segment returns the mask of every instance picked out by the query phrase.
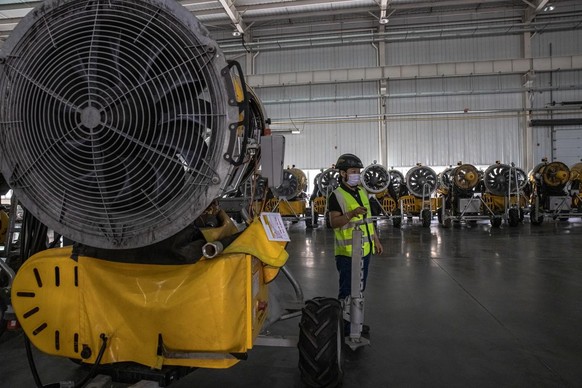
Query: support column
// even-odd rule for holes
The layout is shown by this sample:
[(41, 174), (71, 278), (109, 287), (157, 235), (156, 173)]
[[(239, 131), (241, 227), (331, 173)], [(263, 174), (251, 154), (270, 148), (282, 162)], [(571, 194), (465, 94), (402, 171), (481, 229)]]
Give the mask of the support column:
[[(531, 112), (532, 106), (531, 93), (526, 89), (523, 94), (522, 105), (524, 112), (521, 128), (523, 143), (523, 152), (521, 164), (522, 168), (526, 171), (530, 171), (534, 166), (533, 132), (533, 128), (529, 125), (531, 118)], [(532, 59), (531, 37), (531, 33), (525, 32), (522, 39), (522, 56), (526, 59)], [(535, 81), (535, 77), (532, 60), (530, 63), (530, 70), (523, 76), (524, 88), (528, 89), (532, 87)]]
[[(379, 103), (379, 110), (378, 112), (381, 117), (379, 123), (379, 163), (390, 169), (390, 166), (386, 165), (388, 161), (387, 151), (388, 131), (388, 124), (386, 119), (387, 111), (387, 101), (386, 97), (388, 88), (388, 83), (387, 79), (382, 79), (378, 81), (379, 95), (380, 96)], [(378, 61), (377, 65), (383, 68), (386, 64), (386, 49), (387, 43), (382, 40), (378, 42)], [(379, 27), (380, 32), (385, 31), (385, 26)]]

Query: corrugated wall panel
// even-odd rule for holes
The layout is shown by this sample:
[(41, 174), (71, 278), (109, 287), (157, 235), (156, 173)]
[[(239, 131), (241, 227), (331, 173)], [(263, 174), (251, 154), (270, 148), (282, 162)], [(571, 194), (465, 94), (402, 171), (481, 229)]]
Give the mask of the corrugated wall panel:
[(511, 89), (522, 88), (522, 80), (520, 75), (495, 75), (493, 76), (479, 76), (467, 77), (420, 79), (412, 80), (396, 80), (388, 82), (388, 94), (415, 93), (461, 92), (472, 91), (501, 91)]
[(582, 52), (582, 30), (575, 30), (573, 31), (565, 31), (536, 34), (532, 39), (532, 55), (535, 57), (541, 57), (575, 55), (580, 55)]
[[(315, 99), (325, 97), (337, 97), (371, 95), (377, 93), (376, 83), (361, 83), (257, 89), (257, 93), (264, 102), (267, 115), (276, 123), (282, 121), (286, 124), (273, 124), (274, 130), (281, 129), (291, 130), (298, 129), (301, 133), (297, 135), (286, 135), (287, 141), (285, 164), (295, 164), (298, 168), (309, 169), (329, 168), (341, 153), (351, 152), (362, 156), (366, 163), (379, 159), (378, 123), (377, 119), (368, 121), (346, 122), (341, 119), (350, 116), (377, 115), (377, 101), (365, 99), (275, 103), (272, 101), (307, 99)], [(301, 118), (329, 118), (324, 122), (311, 120), (305, 124)]]
[(371, 44), (361, 44), (359, 45), (351, 45), (328, 47), (320, 47), (275, 51), (266, 51), (257, 56), (255, 64), (256, 74), (262, 74), (333, 69), (354, 68), (376, 66), (377, 58), (377, 52)]
[(286, 135), (285, 165), (295, 164), (299, 169), (311, 169), (328, 168), (335, 163), (339, 155), (346, 153), (353, 153), (359, 156), (365, 165), (379, 159), (378, 144), (378, 123), (353, 123), (309, 124), (303, 127), (300, 135)]
[(520, 109), (522, 102), (522, 93), (503, 93), (505, 94), (466, 95), (439, 97), (420, 97), (398, 98), (389, 98), (387, 106), (388, 114), (399, 113), (408, 113), (453, 112), (463, 111), (467, 107), (469, 112), (474, 111), (508, 109)]
[(520, 36), (516, 35), (510, 35), (499, 37), (481, 37), (435, 40), (423, 41), (400, 42), (388, 43), (386, 53), (386, 61), (387, 65), (419, 64), (464, 61), (471, 61), (516, 58), (520, 56), (521, 45)]
[(455, 165), (459, 161), (479, 165), (489, 165), (498, 160), (505, 162), (514, 162), (519, 163), (522, 157), (517, 114), (513, 117), (490, 119), (458, 120), (443, 118), (430, 120), (404, 121), (391, 121), (388, 129), (387, 166), (402, 167), (412, 166), (418, 162), (431, 166)]

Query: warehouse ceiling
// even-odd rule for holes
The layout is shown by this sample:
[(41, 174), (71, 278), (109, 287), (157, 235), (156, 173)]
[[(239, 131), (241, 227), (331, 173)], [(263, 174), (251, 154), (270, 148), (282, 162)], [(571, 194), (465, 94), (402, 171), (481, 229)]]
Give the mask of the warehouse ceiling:
[[(449, 37), (519, 34), (524, 32), (541, 33), (550, 31), (578, 29), (582, 27), (582, 7), (579, 0), (481, 0), (338, 0), (330, 1), (308, 0), (179, 0), (181, 4), (198, 17), (228, 54), (253, 50), (274, 50), (284, 48), (345, 44), (381, 40), (385, 41), (422, 40)], [(19, 0), (0, 0), (0, 41), (5, 40), (20, 19), (42, 2)]]

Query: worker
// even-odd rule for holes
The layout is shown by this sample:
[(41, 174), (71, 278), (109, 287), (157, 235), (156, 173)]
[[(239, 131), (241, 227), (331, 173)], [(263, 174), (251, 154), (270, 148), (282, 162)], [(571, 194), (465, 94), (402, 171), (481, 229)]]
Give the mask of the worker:
[(354, 227), (359, 227), (363, 233), (362, 259), (364, 264), (363, 269), (363, 291), (365, 290), (371, 253), (382, 254), (383, 248), (376, 233), (372, 222), (364, 222), (371, 214), (371, 210), (367, 192), (360, 184), (360, 171), (363, 167), (361, 160), (353, 154), (343, 154), (338, 159), (336, 166), (340, 174), (340, 184), (329, 197), (329, 220), (335, 236), (335, 254), (336, 264), (339, 274), (339, 289), (338, 300), (343, 301), (351, 294), (351, 273), (352, 235), (355, 222), (364, 220), (362, 224)]

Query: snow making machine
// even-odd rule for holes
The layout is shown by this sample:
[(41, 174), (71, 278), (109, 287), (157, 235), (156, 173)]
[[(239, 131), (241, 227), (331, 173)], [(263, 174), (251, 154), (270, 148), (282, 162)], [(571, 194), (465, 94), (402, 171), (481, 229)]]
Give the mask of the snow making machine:
[[(397, 210), (396, 202), (389, 193), (392, 176), (390, 172), (383, 166), (374, 162), (362, 170), (361, 177), (361, 184), (371, 196), (370, 200), (370, 204), (372, 211), (372, 216), (382, 219), (392, 219), (393, 223), (399, 224), (400, 218), (400, 213), (395, 211)], [(398, 217), (398, 221), (394, 220)]]
[(298, 221), (306, 215), (307, 203), (307, 196), (305, 192), (307, 188), (307, 179), (305, 173), (301, 170), (294, 167), (284, 170), (281, 184), (276, 187), (271, 187), (272, 197), (267, 200), (264, 207), (264, 211), (269, 212), (278, 212), (284, 217), (294, 221)]
[[(21, 252), (24, 262), (16, 274), (11, 287), (11, 304), (28, 340), (26, 348), (37, 387), (43, 385), (33, 362), (31, 343), (42, 352), (92, 366), (89, 376), (73, 385), (83, 387), (101, 365), (116, 377), (140, 378), (136, 369), (123, 373), (128, 364), (139, 367), (164, 386), (196, 368), (228, 368), (247, 358), (248, 352), (259, 343), (272, 305), (268, 285), (280, 272), (287, 276), (285, 242), (269, 239), (261, 220), (251, 220), (246, 228), (235, 224), (215, 202), (237, 188), (237, 182), (258, 164), (258, 147), (252, 147), (261, 119), (253, 115), (241, 66), (227, 59), (196, 18), (177, 2), (165, 0), (113, 0), (98, 2), (48, 0), (26, 15), (6, 40), (0, 52), (0, 119), (4, 125), (0, 136), (1, 172), (33, 221), (20, 232), (29, 242)], [(341, 380), (341, 345), (343, 341), (341, 307), (336, 298), (319, 298), (306, 302), (298, 339), (300, 375), (312, 386), (336, 386)], [(45, 226), (76, 243), (72, 246), (44, 250), (47, 235), (36, 231)], [(324, 319), (332, 326), (323, 330), (320, 323)]]
[(459, 162), (457, 166), (451, 170), (445, 170), (442, 176), (444, 191), (447, 194), (440, 196), (439, 201), (438, 218), (441, 225), (445, 227), (450, 227), (453, 221), (458, 222), (464, 221), (471, 222), (476, 222), (483, 219), (489, 219), (494, 227), (499, 227), (503, 221), (502, 214), (495, 214), (483, 200), (482, 196), (485, 189), (483, 182), (483, 174), (473, 164), (466, 164)]
[(571, 175), (570, 176), (570, 192), (572, 196), (572, 208), (576, 210), (576, 212), (582, 214), (582, 162), (573, 165), (570, 168)]
[(430, 227), (433, 214), (436, 214), (437, 204), (437, 198), (433, 196), (437, 188), (437, 174), (431, 167), (424, 166), (419, 163), (408, 171), (405, 177), (406, 185), (409, 194), (400, 196), (399, 203), (401, 217), (411, 218), (417, 215), (420, 219), (423, 227)]
[(512, 163), (511, 165), (503, 164), (498, 161), (485, 170), (482, 180), (486, 191), (482, 194), (482, 199), (481, 214), (491, 214), (498, 217), (500, 215), (505, 219), (510, 226), (517, 226), (523, 219), (528, 203), (525, 189), (528, 182), (527, 175), (522, 169), (518, 168)]
[(330, 226), (328, 214), (328, 204), (327, 200), (331, 193), (340, 185), (340, 177), (339, 170), (333, 168), (329, 168), (318, 174), (315, 178), (318, 191), (316, 196), (311, 200), (312, 204), (311, 208), (312, 220), (313, 225), (315, 226), (320, 216), (323, 216), (325, 220), (325, 225), (329, 228)]
[(530, 222), (535, 225), (541, 224), (546, 219), (561, 220), (565, 221), (572, 217), (578, 217), (582, 216), (582, 212), (580, 206), (580, 163), (573, 166), (573, 173), (566, 164), (558, 161), (549, 162), (545, 157), (529, 174), (529, 178), (531, 186), (530, 209)]
[(305, 217), (306, 228), (310, 228), (317, 227), (318, 225), (319, 218), (325, 214), (325, 210), (326, 200), (322, 195), (319, 188), (319, 179), (324, 170), (322, 170), (313, 178), (313, 189), (312, 193), (309, 198), (309, 202)]

